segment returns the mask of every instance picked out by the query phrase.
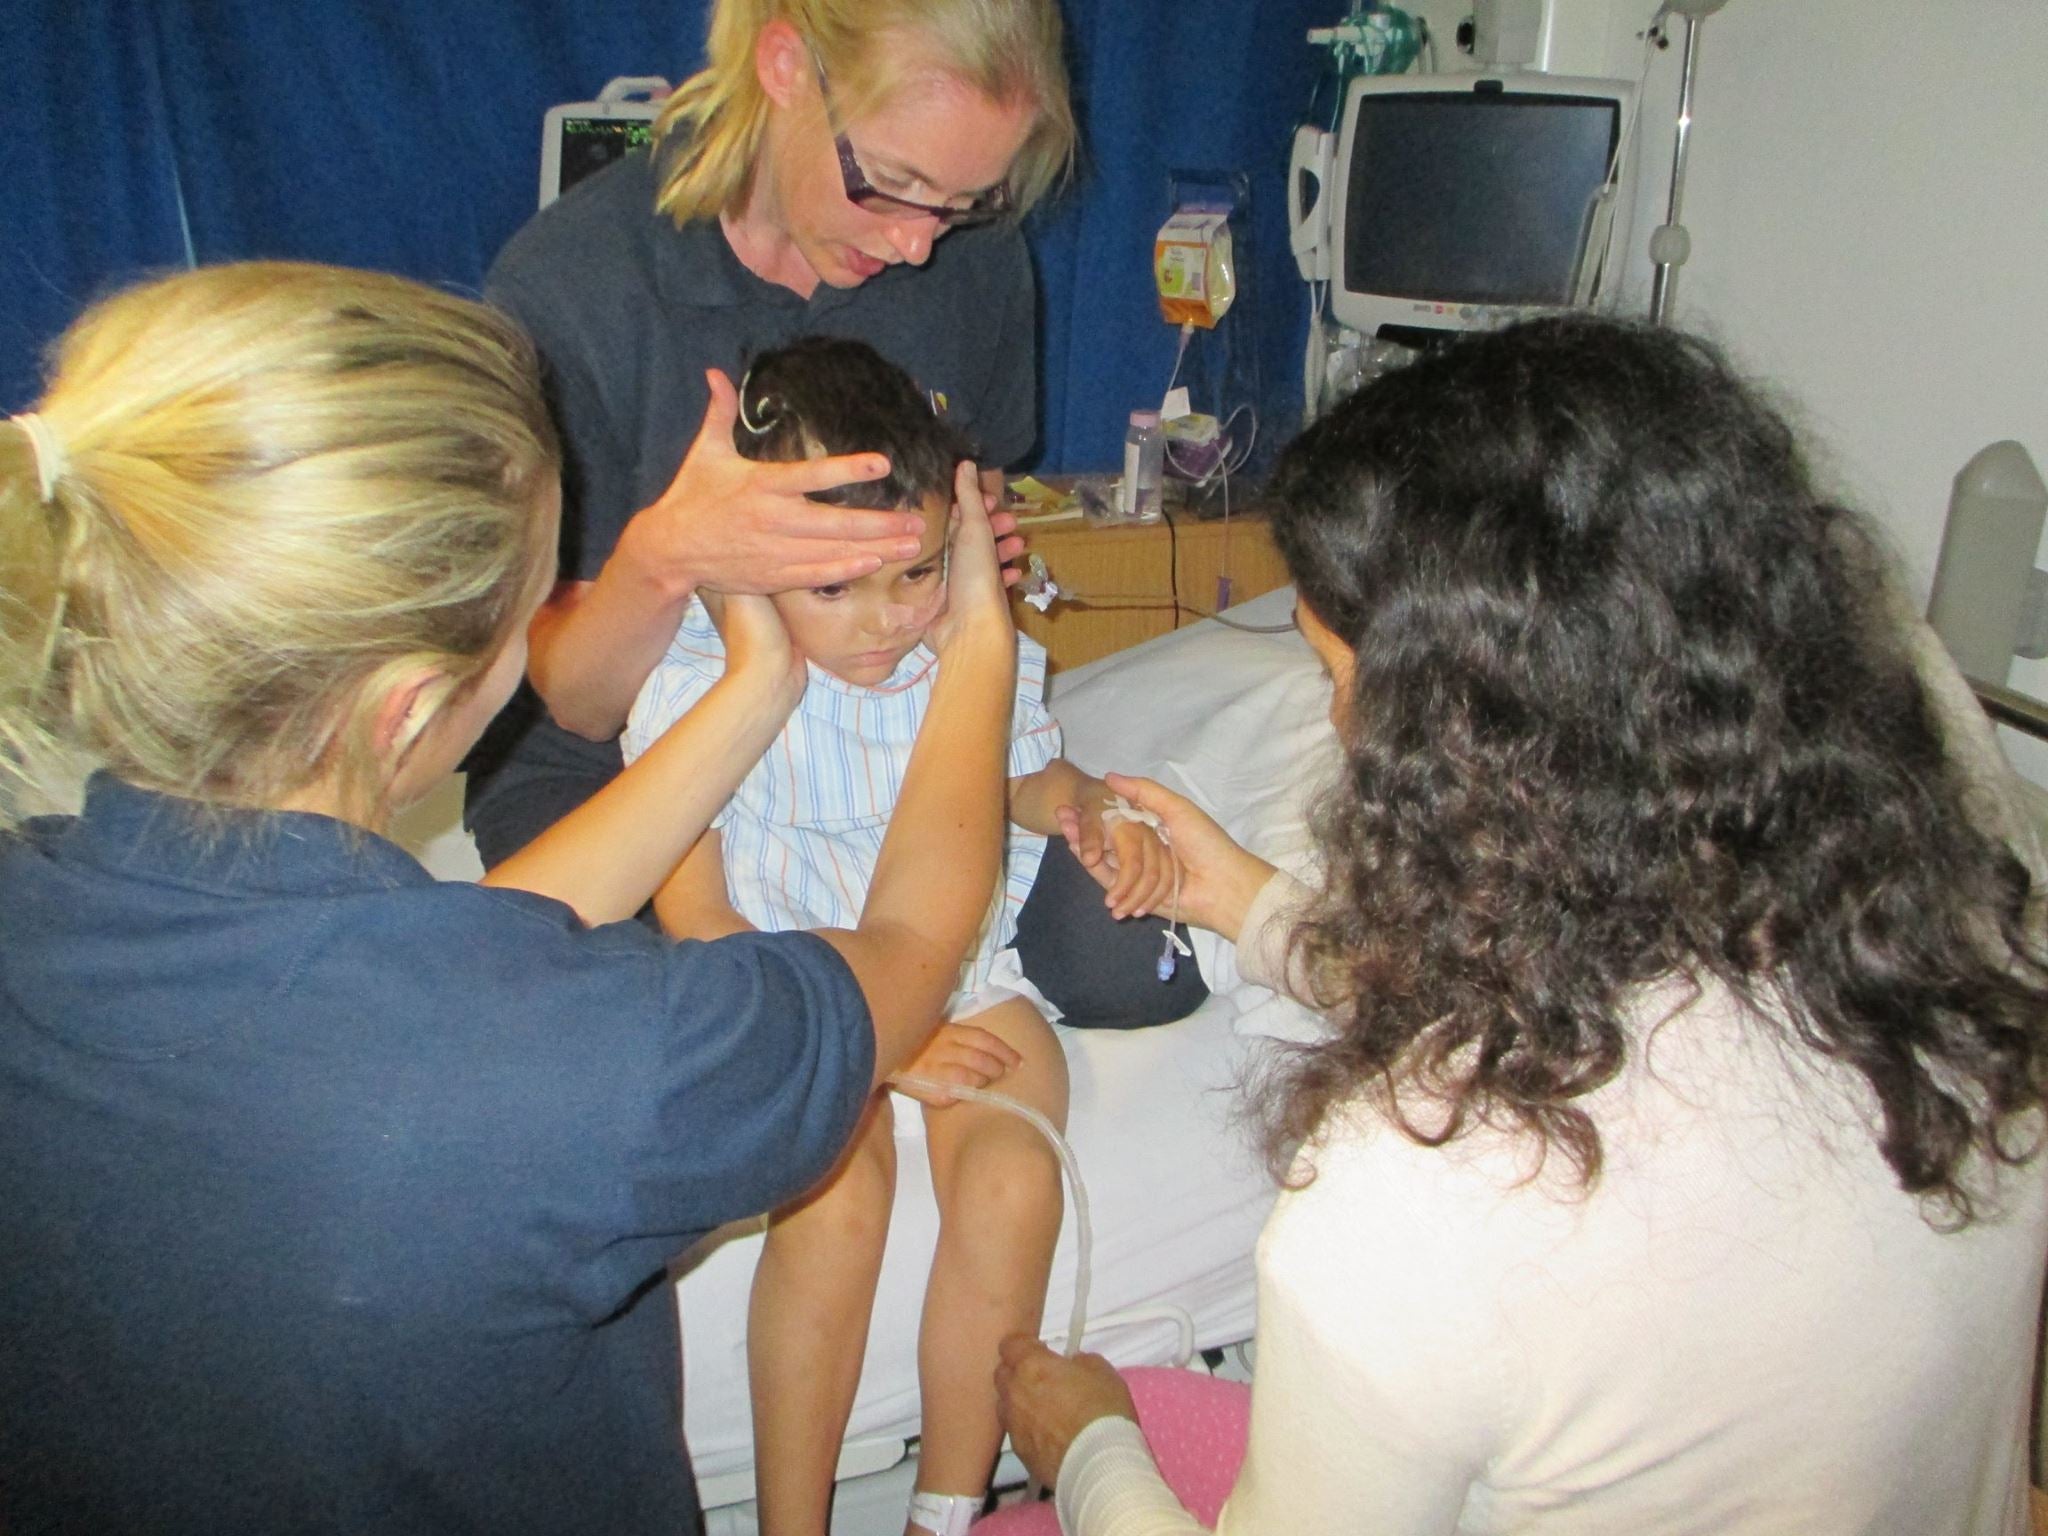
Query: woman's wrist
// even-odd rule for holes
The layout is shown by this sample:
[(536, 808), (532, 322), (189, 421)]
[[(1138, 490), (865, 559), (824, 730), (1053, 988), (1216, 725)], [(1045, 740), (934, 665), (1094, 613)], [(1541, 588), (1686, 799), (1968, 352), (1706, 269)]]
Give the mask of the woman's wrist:
[(1235, 938), (1239, 972), (1245, 979), (1306, 1002), (1305, 976), (1290, 962), (1292, 933), (1305, 915), (1311, 891), (1288, 873), (1268, 867), (1265, 877), (1243, 907), (1240, 933)]
[(952, 630), (935, 648), (944, 665), (941, 674), (986, 671), (1007, 676), (1016, 665), (1016, 632), (1006, 614), (970, 622)]
[(1281, 872), (1265, 861), (1247, 852), (1234, 862), (1224, 882), (1224, 890), (1217, 905), (1215, 932), (1234, 943), (1242, 943), (1248, 932), (1254, 931), (1264, 916), (1267, 904), (1261, 901), (1273, 888), (1274, 877)]
[(666, 515), (660, 502), (640, 510), (629, 519), (605, 568), (606, 574), (617, 576), (622, 583), (644, 592), (647, 600), (656, 606), (683, 605), (693, 596), (700, 582), (686, 560), (678, 559), (671, 540), (663, 541), (656, 533), (657, 522)]

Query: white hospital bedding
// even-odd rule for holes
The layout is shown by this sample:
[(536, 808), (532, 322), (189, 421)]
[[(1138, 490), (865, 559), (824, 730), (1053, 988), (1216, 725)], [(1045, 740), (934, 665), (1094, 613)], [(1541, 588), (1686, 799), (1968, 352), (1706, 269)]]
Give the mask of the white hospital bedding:
[[(1305, 1027), (1300, 1010), (1238, 980), (1227, 945), (1205, 939), (1198, 954), (1215, 996), (1177, 1025), (1132, 1032), (1060, 1030), (1072, 1075), (1069, 1133), (1088, 1193), (1094, 1242), (1087, 1345), (1123, 1364), (1156, 1363), (1251, 1336), (1254, 1324), (1253, 1245), (1276, 1193), (1239, 1118), (1239, 1085), (1271, 1035), (1299, 1036)], [(1299, 864), (1302, 804), (1328, 748), (1327, 685), (1298, 636), (1246, 634), (1207, 622), (1058, 678), (1052, 702), (1067, 732), (1067, 754), (1089, 770), (1124, 769), (1156, 776), (1193, 795), (1250, 847), (1286, 863)], [(745, 1356), (746, 1300), (761, 1240), (757, 1223), (700, 1254), (678, 1283), (684, 1341), (686, 1433), (708, 1506), (750, 1496), (752, 1443)], [(912, 1436), (917, 1430), (916, 1336), (922, 1291), (938, 1228), (923, 1140), (898, 1128), (899, 1187), (862, 1378), (848, 1430), (849, 1444)], [(1053, 1266), (1043, 1332), (1062, 1339), (1073, 1297), (1075, 1232), (1070, 1208)], [(1292, 594), (1283, 591), (1231, 611), (1252, 623), (1286, 623)], [(841, 1464), (843, 1473), (863, 1469), (856, 1454)]]

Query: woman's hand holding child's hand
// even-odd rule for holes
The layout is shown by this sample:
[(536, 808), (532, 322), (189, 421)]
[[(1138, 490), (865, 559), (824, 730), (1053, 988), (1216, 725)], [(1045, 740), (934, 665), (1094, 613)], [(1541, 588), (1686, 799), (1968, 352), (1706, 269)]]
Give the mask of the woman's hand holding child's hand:
[[(995, 1034), (970, 1023), (943, 1023), (923, 1049), (903, 1070), (903, 1076), (975, 1088), (986, 1087), (1023, 1062), (1021, 1054)], [(928, 1106), (943, 1107), (958, 1102), (952, 1094), (912, 1085), (892, 1077), (891, 1086)]]
[(1100, 795), (1089, 795), (1082, 804), (1059, 807), (1060, 825), (1079, 862), (1106, 888), (1106, 903), (1117, 920), (1146, 916), (1170, 907), (1175, 883), (1175, 862), (1172, 850), (1156, 829), (1136, 819), (1104, 818), (1114, 792), (1104, 787)]
[[(1181, 874), (1177, 903), (1170, 891), (1152, 910), (1215, 932), (1235, 943), (1251, 903), (1275, 872), (1274, 866), (1239, 846), (1216, 822), (1191, 801), (1151, 780), (1106, 774), (1106, 785), (1133, 805), (1160, 816)], [(1086, 845), (1080, 817), (1063, 807), (1060, 817), (1070, 848), (1099, 883), (1112, 892), (1108, 903), (1115, 905), (1114, 885), (1118, 876), (1098, 842), (1091, 853)]]

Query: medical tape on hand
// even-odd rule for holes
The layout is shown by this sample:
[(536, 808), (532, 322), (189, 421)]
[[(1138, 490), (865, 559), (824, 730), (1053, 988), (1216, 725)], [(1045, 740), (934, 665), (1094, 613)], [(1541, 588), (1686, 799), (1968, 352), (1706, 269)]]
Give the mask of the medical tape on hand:
[[(1160, 815), (1133, 805), (1124, 795), (1116, 794), (1100, 813), (1100, 820), (1105, 829), (1120, 822), (1132, 822), (1150, 827), (1171, 851), (1172, 844), (1170, 833)], [(1193, 950), (1175, 931), (1174, 922), (1170, 917), (1163, 930), (1166, 942), (1154, 967), (1161, 983), (1171, 980), (1177, 968), (1176, 955), (1192, 958)], [(1178, 912), (1181, 892), (1181, 866), (1176, 856), (1172, 861), (1173, 875), (1172, 908)]]

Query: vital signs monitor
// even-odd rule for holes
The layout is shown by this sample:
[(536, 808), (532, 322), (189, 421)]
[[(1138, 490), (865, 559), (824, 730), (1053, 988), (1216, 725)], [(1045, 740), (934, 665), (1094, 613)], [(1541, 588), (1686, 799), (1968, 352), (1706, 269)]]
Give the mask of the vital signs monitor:
[(1297, 133), (1288, 189), (1294, 248), (1305, 278), (1326, 283), (1329, 319), (1363, 336), (1424, 343), (1439, 333), (1492, 326), (1529, 311), (1588, 303), (1607, 247), (1635, 87), (1621, 80), (1511, 73), (1364, 76), (1349, 80), (1335, 132), (1307, 126)]

